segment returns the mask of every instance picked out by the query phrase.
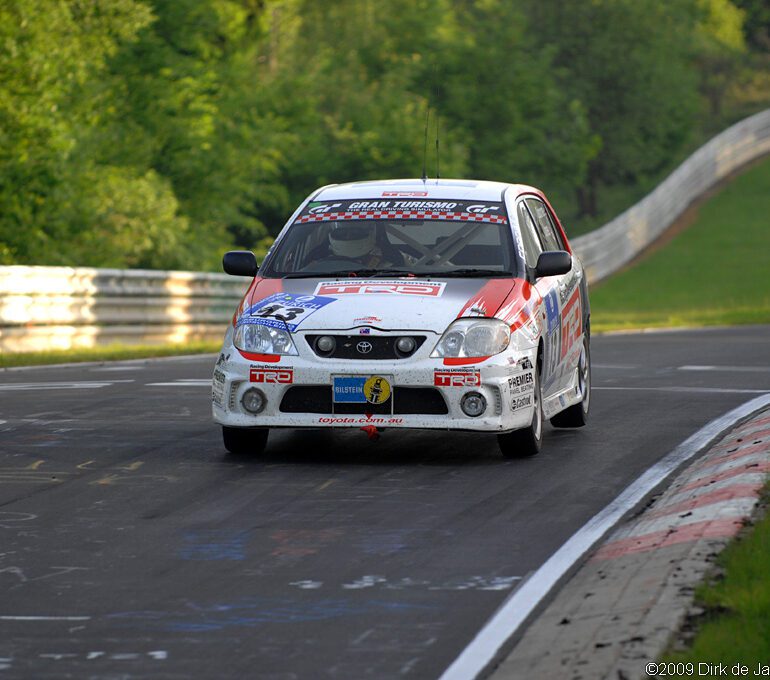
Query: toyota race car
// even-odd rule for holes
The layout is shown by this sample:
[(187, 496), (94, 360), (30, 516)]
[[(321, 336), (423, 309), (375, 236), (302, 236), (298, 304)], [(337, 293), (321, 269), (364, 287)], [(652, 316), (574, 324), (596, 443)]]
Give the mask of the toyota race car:
[(225, 449), (233, 453), (259, 453), (264, 449), (270, 428), (361, 428), (371, 435), (388, 429), (418, 428), (494, 432), (505, 457), (529, 456), (540, 451), (545, 417), (556, 427), (581, 427), (587, 422), (590, 402), (590, 311), (585, 273), (544, 193), (526, 185), (444, 179), (362, 182), (322, 187), (306, 199), (291, 217), (260, 266), (250, 251), (227, 252), (222, 262), (226, 273), (254, 278), (233, 317), (213, 374), (213, 418), (222, 426)]

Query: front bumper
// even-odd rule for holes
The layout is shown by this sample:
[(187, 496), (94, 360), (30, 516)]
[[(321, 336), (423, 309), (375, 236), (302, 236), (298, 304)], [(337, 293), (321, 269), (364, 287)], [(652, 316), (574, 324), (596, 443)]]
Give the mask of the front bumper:
[[(533, 367), (536, 363), (536, 349), (524, 352), (509, 350), (478, 363), (460, 364), (426, 356), (432, 349), (428, 342), (424, 351), (408, 359), (343, 361), (312, 356), (282, 356), (268, 361), (247, 359), (227, 340), (214, 370), (212, 408), (214, 421), (227, 427), (304, 428), (346, 427), (404, 428), (506, 432), (528, 426), (532, 420), (534, 406), (533, 389)], [(392, 389), (390, 397), (383, 405), (335, 403), (332, 388), (334, 377), (366, 377), (383, 376)], [(462, 397), (471, 392), (482, 394), (487, 406), (482, 415), (471, 417), (462, 411)], [(266, 400), (262, 412), (250, 414), (242, 405), (243, 393), (252, 388), (258, 389)]]

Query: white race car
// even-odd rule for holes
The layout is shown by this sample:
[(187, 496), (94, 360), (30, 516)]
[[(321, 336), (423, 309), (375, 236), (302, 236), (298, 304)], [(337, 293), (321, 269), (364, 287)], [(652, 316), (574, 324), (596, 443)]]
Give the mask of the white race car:
[(360, 428), (373, 437), (387, 429), (416, 428), (494, 432), (505, 457), (529, 456), (541, 450), (544, 417), (557, 427), (581, 427), (587, 422), (590, 402), (590, 314), (585, 274), (543, 192), (529, 186), (465, 180), (394, 180), (351, 183), (320, 188), (303, 202), (280, 233), (260, 268), (251, 251), (229, 251), (222, 260), (226, 273), (254, 277), (228, 328), (213, 377), (213, 417), (223, 428), (224, 445), (231, 453), (259, 453), (264, 449), (270, 428)]

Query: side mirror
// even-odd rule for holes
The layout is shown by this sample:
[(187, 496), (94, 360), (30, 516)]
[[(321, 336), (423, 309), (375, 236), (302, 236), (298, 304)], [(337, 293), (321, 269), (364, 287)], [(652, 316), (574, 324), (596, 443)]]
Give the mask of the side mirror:
[(541, 253), (538, 259), (535, 271), (536, 278), (550, 276), (567, 274), (572, 269), (572, 257), (567, 251), (547, 251)]
[(247, 276), (251, 277), (255, 276), (258, 270), (258, 265), (255, 255), (250, 251), (228, 251), (223, 257), (223, 268), (226, 273), (238, 276)]

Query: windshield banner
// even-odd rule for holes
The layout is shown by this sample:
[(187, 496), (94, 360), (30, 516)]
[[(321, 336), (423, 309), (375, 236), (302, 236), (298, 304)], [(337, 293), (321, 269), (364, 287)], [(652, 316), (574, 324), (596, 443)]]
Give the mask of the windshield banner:
[(446, 199), (423, 200), (398, 198), (385, 200), (379, 199), (332, 201), (317, 201), (308, 203), (295, 223), (358, 220), (389, 219), (443, 220), (504, 224), (508, 222), (503, 204), (498, 202), (480, 202)]

